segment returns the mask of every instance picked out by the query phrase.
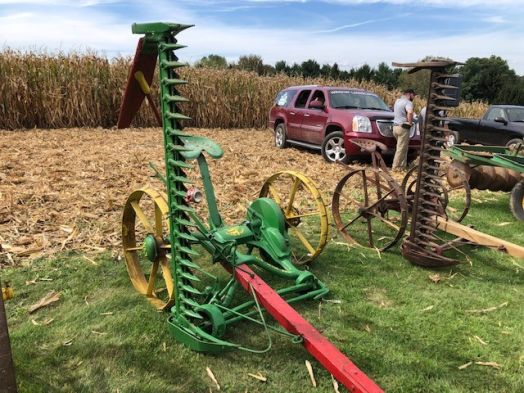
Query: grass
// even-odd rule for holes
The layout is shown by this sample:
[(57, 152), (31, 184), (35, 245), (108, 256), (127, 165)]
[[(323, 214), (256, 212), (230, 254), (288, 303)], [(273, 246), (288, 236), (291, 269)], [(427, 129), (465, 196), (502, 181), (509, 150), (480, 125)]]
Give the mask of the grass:
[[(328, 298), (339, 302), (304, 302), (296, 308), (366, 373), (388, 392), (515, 392), (524, 390), (524, 334), (522, 262), (495, 251), (470, 247), (464, 250), (468, 256), (461, 265), (443, 270), (422, 269), (411, 265), (402, 258), (397, 250), (379, 255), (374, 250), (351, 248), (332, 242), (310, 269), (331, 288)], [(16, 290), (16, 298), (6, 303), (19, 390), (25, 392), (205, 392), (216, 389), (204, 370), (210, 366), (225, 392), (332, 392), (330, 375), (299, 345), (291, 343), (290, 339), (273, 334), (273, 349), (263, 356), (233, 351), (216, 356), (194, 353), (173, 341), (167, 332), (166, 315), (153, 310), (146, 300), (136, 295), (129, 282), (123, 262), (113, 259), (109, 254), (98, 257), (95, 265), (79, 254), (69, 252), (54, 259), (38, 260), (22, 268), (2, 270), (2, 279), (10, 281)], [(509, 213), (508, 198), (496, 193), (474, 192), (474, 205), (465, 223), (476, 223), (478, 229), (523, 245), (522, 224), (515, 221)], [(258, 326), (242, 322), (232, 327), (228, 334), (229, 339), (260, 348), (266, 345), (265, 334)], [(51, 290), (60, 291), (60, 301), (29, 316), (28, 308)], [(305, 359), (312, 361), (319, 388), (312, 389), (304, 363)], [(269, 379), (266, 383), (259, 382), (247, 374), (260, 372)], [(467, 312), (505, 304), (493, 311), (483, 313)], [(501, 369), (480, 365), (474, 362), (497, 362)], [(428, 276), (439, 274), (440, 281), (436, 284)], [(461, 371), (459, 366), (473, 362)], [(35, 280), (34, 284), (26, 285), (26, 281)]]

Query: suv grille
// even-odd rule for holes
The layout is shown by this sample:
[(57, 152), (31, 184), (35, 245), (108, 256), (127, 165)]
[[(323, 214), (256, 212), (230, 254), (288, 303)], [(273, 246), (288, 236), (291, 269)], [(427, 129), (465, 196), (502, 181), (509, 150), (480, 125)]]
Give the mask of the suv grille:
[[(376, 120), (377, 126), (378, 129), (380, 134), (385, 137), (394, 137), (393, 132), (393, 124), (394, 126), (393, 120), (386, 120), (382, 119), (384, 120)], [(410, 129), (410, 138), (413, 138), (415, 134), (416, 130), (418, 126), (416, 125)]]
[(385, 137), (394, 137), (393, 132), (393, 120), (376, 120), (377, 127), (381, 135)]

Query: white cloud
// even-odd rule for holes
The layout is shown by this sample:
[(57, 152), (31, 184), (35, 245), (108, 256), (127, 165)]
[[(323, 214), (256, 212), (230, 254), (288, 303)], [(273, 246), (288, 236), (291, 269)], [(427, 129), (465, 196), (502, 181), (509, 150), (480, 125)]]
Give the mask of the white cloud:
[(344, 25), (329, 29), (316, 31), (313, 33), (332, 33), (353, 28), (355, 27), (359, 27), (365, 25), (374, 23), (387, 21), (400, 18), (403, 18), (407, 16), (412, 15), (411, 13), (404, 13), (404, 14), (392, 16), (392, 17), (377, 19), (371, 19)]
[(511, 67), (515, 68), (518, 73), (524, 74), (524, 54), (514, 43), (524, 38), (505, 32), (467, 34), (441, 38), (407, 37), (401, 34), (394, 36), (349, 33), (344, 35), (335, 34), (318, 36), (304, 31), (294, 31), (228, 28), (230, 29), (218, 29), (208, 26), (195, 27), (183, 33), (183, 42), (190, 46), (181, 53), (194, 61), (204, 54), (215, 53), (226, 55), (230, 61), (239, 55), (253, 53), (260, 55), (269, 64), (282, 59), (299, 63), (308, 59), (315, 59), (321, 63), (336, 63), (346, 68), (359, 66), (365, 63), (375, 66), (383, 61), (390, 65), (392, 61), (406, 62), (415, 61), (427, 55), (444, 56), (459, 61), (464, 61), (471, 57), (485, 57), (494, 54), (508, 60)]
[[(340, 26), (320, 34), (311, 31), (270, 28), (244, 28), (221, 24), (212, 19), (194, 16), (190, 8), (180, 8), (167, 1), (158, 0), (154, 3), (136, 0), (134, 4), (144, 3), (144, 11), (141, 16), (141, 21), (152, 21), (170, 19), (184, 24), (197, 22), (197, 26), (181, 33), (181, 41), (190, 47), (180, 52), (181, 59), (193, 62), (205, 55), (212, 53), (223, 55), (232, 61), (245, 54), (258, 54), (269, 64), (283, 59), (290, 63), (313, 59), (321, 63), (338, 63), (341, 67), (350, 68), (367, 63), (374, 66), (383, 61), (389, 64), (393, 61), (414, 61), (428, 55), (446, 56), (462, 62), (470, 57), (482, 57), (494, 54), (501, 56), (520, 74), (524, 74), (524, 53), (516, 43), (524, 40), (523, 32), (498, 31), (467, 33), (438, 38), (418, 34), (407, 36), (401, 32), (397, 35), (387, 35), (381, 32), (364, 34), (354, 32), (347, 26)], [(84, 7), (80, 13), (76, 7), (36, 7), (30, 12), (14, 12), (0, 17), (0, 44), (18, 48), (46, 48), (50, 50), (81, 50), (87, 48), (104, 51), (111, 56), (119, 53), (133, 54), (138, 37), (131, 34), (130, 26), (134, 19), (120, 15), (107, 14), (95, 7)], [(345, 28), (344, 34), (334, 33)], [(359, 23), (371, 23), (374, 21), (364, 21)], [(456, 0), (463, 3), (467, 0)]]
[(17, 13), (9, 14), (4, 16), (0, 16), (0, 21), (6, 21), (21, 20), (29, 18), (34, 14), (27, 12), (19, 12), (21, 13)]
[(454, 8), (459, 7), (481, 6), (498, 7), (503, 5), (506, 6), (522, 7), (522, 0), (453, 0), (313, 0), (247, 0), (245, 1), (256, 3), (294, 3), (298, 2), (305, 3), (322, 2), (327, 3), (348, 5), (377, 4), (381, 3), (386, 4), (390, 4), (405, 5), (409, 4), (418, 5), (428, 5)]
[(81, 7), (94, 6), (102, 4), (118, 3), (121, 0), (77, 0), (79, 1), (71, 0), (0, 0), (0, 5), (21, 5), (44, 6), (60, 6), (77, 7)]
[(488, 22), (486, 23), (500, 24), (504, 24), (509, 22), (503, 17), (501, 16), (491, 16), (483, 19), (483, 21)]

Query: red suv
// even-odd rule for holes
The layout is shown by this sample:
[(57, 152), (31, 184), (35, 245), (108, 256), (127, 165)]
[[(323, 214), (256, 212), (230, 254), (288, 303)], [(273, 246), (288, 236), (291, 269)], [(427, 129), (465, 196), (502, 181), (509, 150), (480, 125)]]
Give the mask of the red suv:
[[(386, 154), (393, 154), (397, 143), (392, 132), (394, 114), (379, 96), (371, 92), (359, 89), (318, 86), (314, 86), (297, 86), (286, 88), (278, 93), (269, 114), (269, 126), (274, 130), (275, 138), (275, 145), (279, 148), (284, 148), (289, 144), (320, 150), (325, 160), (329, 162), (339, 161), (348, 163), (351, 158), (355, 158), (363, 154), (359, 147), (349, 142), (353, 138), (366, 138), (382, 142), (390, 149)], [(411, 129), (409, 151), (408, 156), (413, 159), (419, 150), (420, 138), (416, 125)]]

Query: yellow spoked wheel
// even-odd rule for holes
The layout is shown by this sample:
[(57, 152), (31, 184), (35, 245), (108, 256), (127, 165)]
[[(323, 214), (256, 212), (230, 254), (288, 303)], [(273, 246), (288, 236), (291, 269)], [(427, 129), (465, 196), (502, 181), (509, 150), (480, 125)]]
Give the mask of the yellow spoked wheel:
[(126, 264), (129, 276), (134, 287), (139, 293), (147, 297), (150, 302), (158, 309), (166, 309), (172, 306), (174, 302), (174, 287), (168, 256), (170, 250), (169, 239), (169, 225), (167, 220), (168, 206), (165, 195), (153, 189), (145, 188), (134, 191), (129, 197), (124, 207), (122, 225), (122, 239)]
[(264, 184), (260, 193), (260, 197), (270, 197), (280, 206), (283, 212), (292, 242), (291, 246), (294, 263), (300, 265), (311, 262), (321, 253), (327, 242), (328, 234), (328, 213), (319, 191), (313, 182), (303, 174), (292, 171), (284, 171), (273, 174)]

